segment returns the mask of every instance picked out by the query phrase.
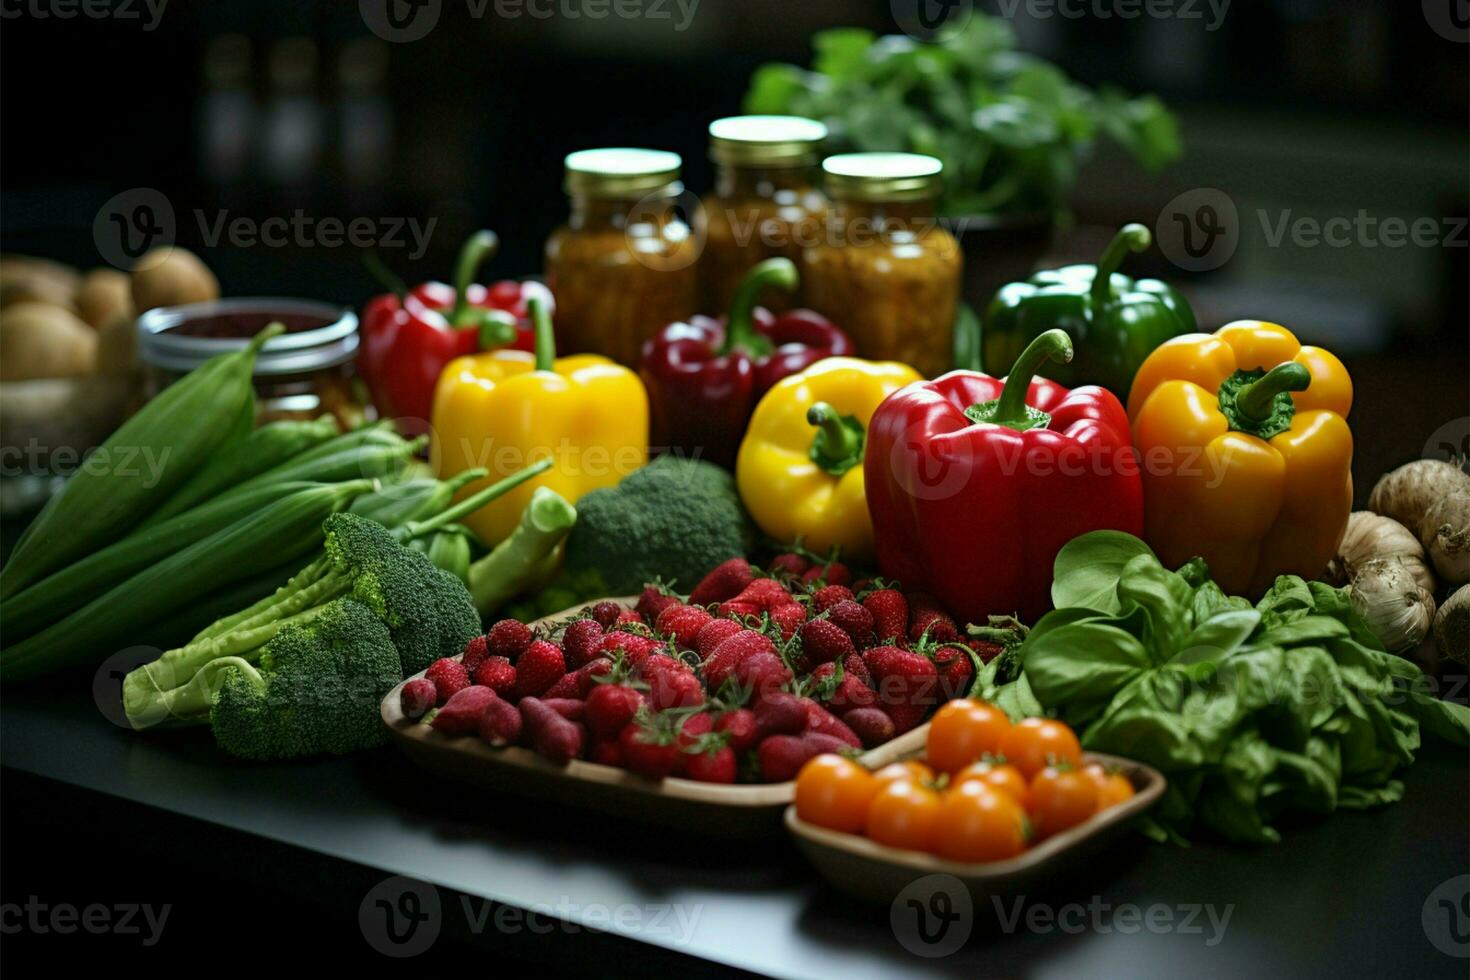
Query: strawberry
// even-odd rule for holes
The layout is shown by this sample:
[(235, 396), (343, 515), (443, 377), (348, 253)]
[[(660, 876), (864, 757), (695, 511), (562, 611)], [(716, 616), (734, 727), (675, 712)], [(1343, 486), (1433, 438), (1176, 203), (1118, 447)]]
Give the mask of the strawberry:
[(969, 648), (957, 643), (938, 648), (934, 655), (934, 661), (939, 674), (938, 681), (938, 695), (941, 700), (948, 700), (966, 695), (973, 681), (975, 672), (972, 654)]
[(783, 605), (794, 601), (790, 592), (775, 579), (764, 578), (752, 580), (738, 595), (720, 604), (719, 611), (722, 616), (742, 615), (758, 615), (778, 605)]
[(744, 558), (732, 558), (719, 565), (707, 574), (698, 584), (691, 593), (688, 600), (691, 605), (704, 606), (729, 600), (740, 593), (754, 579), (754, 571)]
[(651, 707), (655, 710), (677, 707), (690, 707), (702, 704), (705, 699), (704, 690), (699, 679), (685, 663), (661, 655), (647, 657), (640, 667), (639, 673), (649, 685), (649, 700)]
[(804, 731), (808, 723), (805, 700), (785, 692), (775, 692), (758, 703), (753, 710), (755, 725), (755, 738), (759, 741), (775, 735), (795, 735)]
[(813, 732), (799, 736), (789, 735), (775, 735), (761, 741), (756, 748), (760, 777), (767, 782), (783, 782), (793, 779), (805, 763), (818, 755), (828, 752), (839, 753), (850, 749), (849, 745), (841, 739)]
[(802, 577), (803, 583), (810, 584), (820, 582), (830, 585), (846, 586), (852, 582), (852, 574), (846, 565), (840, 562), (833, 561), (822, 565), (816, 565), (809, 569)]
[(869, 688), (873, 688), (873, 677), (860, 655), (855, 654), (846, 658), (843, 665), (846, 674), (856, 678)]
[(489, 654), (486, 637), (481, 635), (473, 638), (467, 643), (460, 657), (460, 661), (470, 675), (474, 675), (477, 669)]
[(561, 698), (585, 699), (599, 678), (608, 675), (612, 669), (612, 662), (607, 658), (597, 658), (577, 669), (569, 672), (555, 682), (542, 696), (545, 700)]
[(486, 706), (479, 719), (478, 732), (481, 739), (493, 746), (503, 746), (513, 744), (519, 740), (523, 725), (521, 714), (516, 706), (505, 700), (497, 697)]
[(561, 647), (547, 640), (536, 640), (531, 643), (516, 663), (516, 680), (514, 695), (517, 699), (540, 696), (566, 673), (565, 657)]
[(574, 621), (568, 625), (563, 635), (562, 641), (569, 669), (578, 669), (599, 656), (601, 640), (604, 635), (603, 627), (595, 619), (585, 618)]
[(747, 708), (736, 708), (722, 713), (714, 721), (714, 731), (729, 735), (729, 747), (738, 754), (743, 753), (756, 742), (756, 719), (754, 711)]
[(682, 775), (690, 779), (703, 782), (729, 784), (734, 782), (737, 774), (737, 761), (735, 751), (717, 737), (697, 746), (692, 752), (686, 752), (682, 769)]
[(402, 713), (409, 719), (418, 719), (437, 703), (437, 693), (434, 683), (425, 677), (412, 679), (404, 685), (400, 692)]
[(885, 743), (893, 738), (896, 730), (893, 720), (881, 709), (874, 707), (858, 707), (848, 711), (842, 717), (842, 721), (857, 735), (866, 749)]
[(679, 726), (676, 742), (682, 752), (688, 752), (701, 739), (711, 734), (713, 730), (714, 716), (705, 710), (687, 716)]
[(972, 637), (963, 642), (977, 654), (982, 664), (988, 664), (997, 656), (1004, 652), (1005, 648), (1002, 644), (987, 640)]
[(767, 614), (772, 624), (778, 628), (784, 640), (789, 640), (800, 626), (807, 618), (807, 612), (806, 607), (795, 601), (784, 603), (772, 606)]
[(874, 622), (873, 631), (880, 643), (886, 643), (906, 638), (908, 623), (908, 604), (903, 594), (894, 589), (886, 588), (869, 593), (862, 601), (862, 606), (871, 613)]
[(806, 731), (836, 737), (857, 749), (863, 744), (855, 733), (838, 718), (810, 699), (802, 699), (806, 715)]
[(863, 660), (873, 677), (878, 696), (877, 702), (893, 720), (898, 734), (916, 727), (934, 703), (938, 674), (934, 662), (922, 654), (890, 646), (870, 648), (863, 655)]
[(660, 583), (654, 583), (645, 586), (635, 605), (635, 610), (644, 621), (650, 624), (654, 623), (665, 608), (682, 604), (678, 596)]
[(534, 638), (531, 629), (523, 623), (513, 619), (502, 619), (494, 624), (486, 635), (487, 655), (501, 656), (514, 663), (517, 659), (529, 646)]
[(603, 600), (590, 607), (589, 613), (594, 621), (598, 622), (605, 630), (611, 628), (618, 620), (624, 611), (623, 607), (617, 603), (610, 600)]
[(584, 721), (595, 738), (602, 740), (615, 740), (621, 731), (630, 724), (645, 700), (641, 692), (630, 686), (618, 683), (597, 684), (587, 695)]
[(601, 655), (612, 657), (619, 652), (631, 668), (635, 667), (650, 655), (666, 649), (665, 645), (652, 637), (619, 629), (607, 632), (600, 647)]
[(665, 607), (658, 615), (655, 624), (655, 631), (661, 636), (670, 637), (679, 649), (694, 649), (697, 637), (702, 629), (714, 619), (709, 612), (701, 607), (677, 604)]
[(800, 631), (804, 664), (810, 669), (819, 664), (843, 661), (849, 656), (857, 652), (852, 639), (845, 631), (827, 619), (815, 619), (803, 624)]
[(620, 768), (624, 768), (624, 757), (618, 739), (614, 738), (594, 742), (588, 754), (589, 760), (599, 764)]
[(731, 677), (739, 664), (749, 657), (761, 654), (775, 655), (775, 646), (770, 637), (753, 630), (740, 630), (719, 644), (703, 663), (702, 671), (706, 686), (712, 692), (717, 692), (727, 679)]
[(488, 687), (503, 698), (511, 698), (516, 684), (516, 668), (505, 656), (487, 656), (475, 672), (474, 683)]
[(826, 610), (828, 620), (849, 635), (856, 649), (861, 650), (873, 644), (874, 640), (873, 631), (874, 617), (871, 611), (855, 601), (849, 600), (840, 600)]
[(925, 637), (931, 642), (940, 644), (958, 642), (960, 637), (956, 624), (935, 598), (925, 593), (913, 592), (906, 595), (910, 616), (907, 634), (908, 639), (916, 642)]
[(641, 709), (633, 721), (623, 728), (618, 737), (626, 768), (650, 779), (661, 779), (672, 774), (677, 768), (680, 761), (680, 749), (677, 743), (677, 732), (683, 719), (676, 716), (679, 712), (664, 712), (653, 714)]
[(585, 710), (585, 704), (581, 700), (569, 698), (539, 698), (542, 703), (570, 721), (580, 722), (584, 720)]
[(702, 660), (706, 660), (722, 642), (735, 634), (743, 631), (743, 627), (734, 620), (724, 619), (713, 619), (702, 628), (695, 637), (694, 648)]
[(775, 557), (768, 566), (768, 570), (772, 576), (784, 576), (799, 577), (806, 573), (811, 566), (809, 561), (802, 555), (792, 552), (788, 552)]
[(792, 672), (777, 653), (758, 652), (743, 658), (734, 668), (732, 676), (737, 684), (750, 693), (750, 699), (754, 702), (777, 692), (793, 679)]
[(818, 613), (825, 612), (841, 601), (853, 601), (855, 597), (851, 589), (843, 585), (826, 585), (816, 590), (812, 595), (812, 607)]
[(564, 764), (580, 755), (586, 740), (584, 727), (579, 723), (568, 720), (536, 697), (526, 697), (519, 702), (518, 707), (521, 714), (523, 729), (533, 749), (554, 763)]
[[(835, 663), (824, 663), (811, 673), (811, 678), (817, 682), (814, 689), (814, 696), (825, 703), (834, 711), (840, 713), (855, 707), (864, 707), (873, 705), (877, 697), (871, 687), (858, 675), (848, 671), (846, 667)], [(857, 659), (855, 655), (847, 660)]]
[(487, 687), (467, 686), (456, 693), (437, 712), (430, 723), (435, 730), (448, 735), (463, 735), (475, 733), (478, 729), (481, 717), (491, 701), (499, 700), (496, 694)]
[(450, 658), (441, 658), (430, 665), (423, 676), (433, 684), (436, 692), (436, 703), (442, 707), (456, 693), (470, 685), (470, 676), (462, 664)]

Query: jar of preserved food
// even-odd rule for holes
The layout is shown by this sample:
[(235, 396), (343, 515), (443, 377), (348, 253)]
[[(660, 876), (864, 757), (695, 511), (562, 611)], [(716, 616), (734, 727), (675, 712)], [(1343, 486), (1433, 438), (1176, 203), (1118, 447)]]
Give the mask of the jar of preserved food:
[(830, 157), (823, 162), (825, 190), (834, 203), (821, 242), (803, 251), (803, 271), (806, 304), (845, 328), (863, 357), (904, 362), (930, 378), (951, 369), (953, 330), (959, 295), (963, 257), (956, 239), (936, 221), (935, 203), (941, 188), (942, 163), (931, 156), (903, 153), (854, 153)]
[(696, 310), (698, 244), (690, 227), (677, 212), (683, 190), (680, 180), (681, 157), (671, 152), (626, 148), (579, 150), (565, 159), (565, 187), (570, 199), (569, 221), (550, 236), (545, 249), (546, 280), (555, 297), (558, 347), (566, 353), (596, 352), (626, 365), (636, 365), (644, 341), (669, 323), (688, 319)]
[(137, 321), (138, 356), (144, 368), (144, 395), (150, 399), (179, 378), (217, 354), (243, 349), (249, 340), (272, 322), (282, 322), (287, 332), (267, 342), (257, 358), (253, 375), (258, 423), (288, 418), (310, 419), (326, 413), (334, 414), (345, 429), (363, 423), (366, 411), (355, 380), (352, 364), (359, 344), (357, 316), (352, 312), (326, 303), (278, 298), (239, 298), (152, 309)]
[[(707, 238), (700, 261), (701, 309), (711, 313), (726, 309), (747, 272), (764, 259), (785, 256), (800, 265), (803, 248), (818, 241), (827, 209), (826, 197), (820, 192), (818, 165), (827, 130), (822, 123), (802, 117), (755, 115), (722, 118), (709, 125), (710, 156), (717, 166), (715, 190), (703, 199)], [(795, 295), (773, 292), (761, 298), (762, 305), (777, 312), (800, 304), (800, 288)]]

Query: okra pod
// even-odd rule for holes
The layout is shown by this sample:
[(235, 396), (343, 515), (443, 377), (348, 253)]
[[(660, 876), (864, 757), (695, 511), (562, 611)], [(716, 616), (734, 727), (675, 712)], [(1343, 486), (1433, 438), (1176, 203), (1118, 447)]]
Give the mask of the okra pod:
[(230, 526), (279, 499), (326, 484), (299, 481), (261, 486), (237, 495), (214, 499), (165, 521), (140, 530), (61, 569), (23, 591), (0, 602), (0, 619), (11, 642), (53, 623), (146, 568), (209, 535)]
[(426, 436), (408, 442), (394, 435), (391, 443), (368, 442), (344, 447), (334, 452), (309, 458), (298, 457), (246, 481), (226, 493), (237, 494), (259, 486), (272, 483), (303, 480), (325, 482), (384, 477), (406, 465), (427, 442)]
[(109, 437), (62, 487), (54, 505), (46, 508), (0, 572), (0, 598), (12, 595), (82, 555), (121, 538), (200, 468), (237, 428), (243, 412), (254, 410), (253, 369), (257, 353), (267, 341), (285, 330), (278, 322), (264, 329), (241, 351), (216, 356), (168, 387)]
[(471, 560), (470, 530), (459, 525), (452, 525), (446, 529), (434, 532), (425, 538), (418, 538), (411, 541), (409, 546), (423, 552), (435, 566), (452, 574), (462, 582), (468, 583), (469, 571)]
[(148, 527), (203, 504), (214, 497), (331, 439), (339, 433), (334, 416), (329, 414), (311, 421), (281, 420), (265, 424), (251, 431), (239, 442), (224, 448), (148, 517), (143, 526)]
[(355, 500), (349, 509), (352, 513), (372, 519), (389, 528), (397, 527), (411, 521), (422, 520), (435, 516), (449, 506), (453, 496), (469, 483), (485, 477), (488, 473), (483, 469), (471, 469), (441, 481), (430, 477), (418, 478), (399, 484), (389, 485)]
[(145, 631), (149, 624), (169, 616), (210, 593), (319, 549), (323, 541), (322, 522), (357, 496), (372, 489), (372, 480), (361, 480), (307, 489), (280, 499), (152, 565), (88, 603), (58, 623), (0, 651), (0, 680), (19, 680), (100, 659)]

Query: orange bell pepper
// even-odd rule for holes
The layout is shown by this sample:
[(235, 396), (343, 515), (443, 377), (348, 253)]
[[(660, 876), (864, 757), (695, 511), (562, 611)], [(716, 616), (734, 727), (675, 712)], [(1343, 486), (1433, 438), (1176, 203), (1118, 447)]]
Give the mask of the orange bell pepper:
[(1335, 553), (1345, 529), (1352, 502), (1352, 436), (1345, 420), (1352, 403), (1352, 383), (1342, 363), (1326, 349), (1302, 345), (1285, 327), (1259, 321), (1237, 321), (1211, 334), (1188, 334), (1165, 342), (1146, 359), (1132, 382), (1128, 410), (1143, 471), (1145, 538), (1165, 564), (1174, 567), (1196, 556), (1204, 557), (1216, 582), (1228, 593), (1259, 597), (1281, 573), (1317, 578)]

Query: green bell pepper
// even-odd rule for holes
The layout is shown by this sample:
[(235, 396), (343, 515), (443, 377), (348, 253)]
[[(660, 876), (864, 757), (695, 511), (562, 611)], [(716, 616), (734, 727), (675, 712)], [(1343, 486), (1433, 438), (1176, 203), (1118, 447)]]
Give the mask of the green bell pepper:
[(1128, 252), (1143, 252), (1151, 243), (1150, 231), (1140, 223), (1123, 226), (1095, 265), (1075, 265), (1036, 273), (1028, 281), (1011, 283), (1001, 288), (990, 302), (984, 318), (983, 361), (986, 365), (1009, 365), (1034, 338), (1052, 328), (1063, 328), (1074, 341), (1075, 355), (1070, 363), (1047, 362), (1039, 373), (1067, 387), (1098, 383), (1115, 393), (1125, 404), (1133, 377), (1147, 356), (1166, 339), (1197, 330), (1195, 317), (1185, 298), (1164, 281), (1149, 279), (1134, 280), (1115, 271)]

